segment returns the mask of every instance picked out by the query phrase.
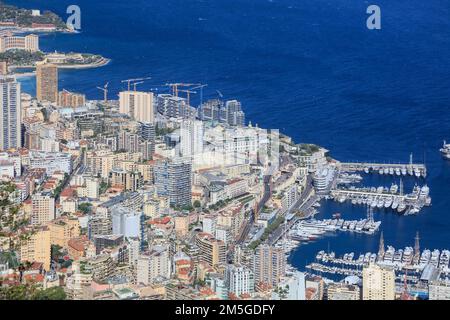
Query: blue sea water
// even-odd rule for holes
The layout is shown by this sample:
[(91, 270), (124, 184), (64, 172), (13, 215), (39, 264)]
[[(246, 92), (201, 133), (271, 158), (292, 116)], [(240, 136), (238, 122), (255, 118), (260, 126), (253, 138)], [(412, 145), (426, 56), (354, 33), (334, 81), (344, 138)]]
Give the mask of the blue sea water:
[[(82, 32), (76, 35), (50, 34), (41, 38), (41, 48), (46, 51), (72, 51), (97, 53), (113, 59), (109, 65), (97, 69), (60, 72), (60, 87), (83, 92), (90, 98), (102, 99), (102, 94), (96, 87), (108, 82), (113, 96), (126, 86), (120, 80), (150, 75), (152, 79), (139, 88), (148, 89), (167, 82), (199, 82), (208, 84), (204, 91), (204, 98), (217, 97), (217, 89), (227, 98), (241, 99), (249, 121), (267, 128), (278, 128), (298, 142), (317, 143), (331, 150), (331, 156), (343, 161), (407, 162), (412, 151), (417, 162), (426, 161), (433, 205), (416, 216), (400, 216), (388, 211), (376, 212), (375, 219), (381, 219), (386, 243), (398, 248), (413, 244), (416, 231), (420, 231), (422, 248), (450, 248), (450, 162), (443, 161), (438, 150), (444, 139), (450, 140), (450, 0), (421, 1), (417, 0), (378, 0), (374, 3), (360, 0), (152, 0), (97, 0), (17, 0), (8, 2), (28, 8), (50, 9), (65, 17), (67, 5), (80, 5), (82, 16)], [(329, 248), (339, 253), (377, 251), (379, 235), (357, 235), (340, 233), (300, 247), (290, 256), (291, 263), (300, 268), (313, 260), (316, 252)], [(323, 204), (318, 218), (327, 217), (338, 210), (346, 219), (365, 215), (363, 208), (327, 202)], [(381, 7), (382, 30), (366, 29), (366, 9), (372, 3)], [(390, 185), (392, 180), (385, 177), (368, 177), (367, 183)], [(34, 78), (22, 79), (24, 90), (34, 94)], [(407, 181), (408, 191), (415, 181)]]

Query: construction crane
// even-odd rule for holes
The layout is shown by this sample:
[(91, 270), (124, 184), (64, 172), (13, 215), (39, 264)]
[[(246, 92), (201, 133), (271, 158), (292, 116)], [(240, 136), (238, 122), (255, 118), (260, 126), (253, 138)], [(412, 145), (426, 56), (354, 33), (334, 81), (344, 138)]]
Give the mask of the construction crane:
[(104, 104), (107, 104), (108, 99), (107, 98), (108, 92), (108, 88), (109, 82), (107, 83), (102, 87), (104, 88), (100, 87), (98, 87), (96, 88), (100, 90), (103, 91), (104, 95)]
[(178, 89), (179, 92), (185, 92), (187, 95), (187, 104), (190, 105), (190, 94), (193, 93), (191, 94), (195, 94), (198, 92), (189, 90), (184, 90)]
[(123, 80), (121, 81), (122, 83), (127, 82), (128, 91), (130, 91), (130, 86), (132, 82), (134, 82), (146, 80), (151, 79), (151, 77), (143, 77), (145, 78), (141, 78), (129, 79)]
[(136, 86), (145, 82), (146, 81), (139, 81), (141, 82), (137, 82), (133, 83), (134, 89), (135, 93), (136, 91)]
[(209, 85), (206, 84), (197, 84), (199, 85), (193, 88), (190, 89), (193, 90), (200, 89), (200, 107), (203, 103), (203, 88)]
[(223, 98), (223, 94), (218, 90), (215, 91), (218, 93), (218, 94), (220, 98)]
[(165, 86), (168, 86), (172, 88), (172, 94), (177, 97), (178, 97), (178, 91), (181, 91), (177, 88), (180, 87), (188, 87), (193, 86), (198, 84), (186, 83), (166, 83)]

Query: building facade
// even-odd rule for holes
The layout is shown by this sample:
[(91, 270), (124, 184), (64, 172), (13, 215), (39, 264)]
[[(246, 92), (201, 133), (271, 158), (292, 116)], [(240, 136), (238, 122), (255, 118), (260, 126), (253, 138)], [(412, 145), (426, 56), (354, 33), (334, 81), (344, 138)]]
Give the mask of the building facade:
[(58, 70), (57, 66), (53, 64), (43, 63), (36, 63), (36, 96), (39, 101), (45, 101), (53, 103), (58, 103)]
[(6, 150), (12, 148), (21, 148), (21, 138), (22, 134), (21, 127), (21, 87), (14, 77), (4, 76), (0, 76), (0, 150)]
[(388, 268), (384, 268), (377, 265), (371, 265), (363, 269), (363, 300), (395, 300), (395, 274), (393, 269)]

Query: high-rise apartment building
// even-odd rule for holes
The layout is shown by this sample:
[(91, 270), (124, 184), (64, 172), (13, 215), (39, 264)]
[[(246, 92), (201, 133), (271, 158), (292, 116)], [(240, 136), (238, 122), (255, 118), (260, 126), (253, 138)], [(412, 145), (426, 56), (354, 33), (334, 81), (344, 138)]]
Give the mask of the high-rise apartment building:
[(201, 155), (203, 151), (203, 133), (204, 135), (203, 126), (203, 122), (197, 120), (185, 119), (181, 121), (180, 134), (180, 152), (181, 156), (186, 157), (191, 157)]
[(181, 159), (173, 161), (161, 161), (156, 164), (154, 169), (155, 185), (157, 189), (157, 194), (160, 196), (167, 196), (171, 205), (176, 206), (187, 206), (191, 205), (192, 194), (191, 193), (191, 163), (182, 161)]
[(153, 105), (154, 101), (153, 93), (149, 92), (129, 91), (124, 91), (119, 93), (119, 109), (120, 113), (127, 114), (133, 119), (137, 121), (148, 123), (154, 123), (154, 109)]
[(164, 246), (154, 246), (150, 252), (141, 254), (138, 259), (137, 264), (137, 283), (141, 283), (147, 285), (151, 284), (159, 280), (169, 279), (171, 274), (171, 262), (168, 248)]
[(122, 235), (125, 237), (138, 237), (142, 239), (144, 230), (143, 225), (143, 214), (139, 212), (134, 211), (121, 206), (117, 206), (113, 208), (111, 216), (112, 216), (112, 230), (113, 234), (118, 235)]
[(213, 267), (217, 265), (221, 265), (226, 263), (226, 246), (224, 242), (216, 239), (211, 235), (207, 233), (202, 232), (197, 234), (196, 239), (196, 244), (199, 249), (199, 260), (207, 263)]
[(369, 266), (363, 269), (363, 300), (395, 300), (395, 273), (393, 269), (372, 264)]
[(58, 103), (58, 69), (56, 65), (43, 62), (36, 64), (36, 95), (38, 100), (42, 101), (46, 101), (54, 103)]
[(254, 275), (252, 271), (248, 268), (243, 266), (233, 265), (228, 265), (226, 272), (226, 277), (225, 277), (228, 288), (229, 293), (235, 295), (236, 297), (240, 297), (244, 295), (248, 295), (251, 296), (255, 291), (255, 286)]
[(156, 102), (158, 112), (169, 118), (189, 118), (193, 119), (196, 115), (196, 109), (188, 104), (186, 99), (181, 97), (170, 95), (172, 94), (159, 94), (157, 97), (157, 104)]
[(21, 148), (21, 102), (20, 98), (21, 94), (21, 87), (14, 77), (6, 76), (0, 76), (0, 150), (6, 150), (12, 148)]
[(43, 267), (46, 271), (50, 271), (51, 255), (51, 241), (50, 230), (46, 227), (44, 227), (31, 233), (30, 237), (25, 239), (21, 241), (20, 248), (20, 261), (23, 262), (27, 261), (30, 262), (36, 262), (43, 263)]
[(284, 251), (282, 248), (276, 248), (267, 244), (262, 244), (256, 248), (256, 251), (254, 257), (254, 265), (255, 281), (258, 286), (264, 286), (273, 287), (277, 286), (281, 278), (285, 275), (286, 261)]
[(32, 195), (32, 199), (31, 224), (36, 226), (43, 225), (49, 222), (55, 218), (55, 198), (49, 193), (37, 193)]
[(76, 93), (68, 91), (64, 89), (64, 90), (59, 92), (58, 97), (58, 105), (64, 107), (69, 107), (74, 108), (79, 107), (84, 105), (86, 101), (86, 96), (83, 94)]

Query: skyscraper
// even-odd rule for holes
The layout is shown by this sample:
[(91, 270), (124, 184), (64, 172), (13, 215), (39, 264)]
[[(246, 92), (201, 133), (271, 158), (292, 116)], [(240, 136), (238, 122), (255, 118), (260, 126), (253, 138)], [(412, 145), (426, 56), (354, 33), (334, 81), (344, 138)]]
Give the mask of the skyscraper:
[(36, 64), (36, 95), (38, 100), (42, 101), (46, 101), (54, 103), (58, 103), (58, 71), (57, 66), (49, 63), (42, 62)]
[(185, 119), (181, 121), (180, 134), (180, 150), (181, 156), (186, 157), (192, 157), (197, 155), (201, 155), (203, 151), (203, 122), (197, 120)]
[(120, 113), (127, 114), (134, 120), (146, 123), (154, 123), (154, 109), (153, 105), (154, 101), (153, 97), (153, 93), (149, 92), (128, 91), (124, 91), (119, 93), (119, 107)]
[(51, 194), (47, 193), (39, 193), (32, 195), (32, 205), (31, 220), (31, 224), (35, 226), (44, 225), (51, 220), (55, 219), (55, 198)]
[(0, 129), (0, 150), (6, 150), (10, 148), (21, 148), (21, 102), (20, 98), (21, 94), (21, 87), (14, 77), (8, 76), (0, 76), (0, 122), (1, 120)]
[(281, 279), (285, 274), (286, 261), (284, 251), (282, 248), (275, 248), (272, 246), (265, 244), (263, 244), (257, 247), (254, 258), (254, 266), (255, 280), (258, 285), (263, 286), (276, 287)]
[(384, 268), (374, 264), (373, 264), (363, 269), (363, 300), (395, 300), (395, 274), (393, 269), (388, 268)]
[(158, 196), (167, 196), (171, 205), (176, 206), (190, 206), (192, 197), (191, 192), (191, 163), (182, 161), (181, 159), (171, 161), (162, 161), (157, 164), (156, 165), (154, 170), (155, 184)]

